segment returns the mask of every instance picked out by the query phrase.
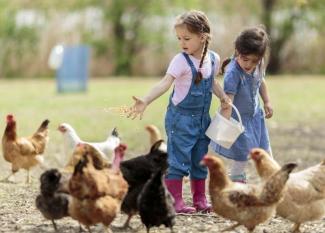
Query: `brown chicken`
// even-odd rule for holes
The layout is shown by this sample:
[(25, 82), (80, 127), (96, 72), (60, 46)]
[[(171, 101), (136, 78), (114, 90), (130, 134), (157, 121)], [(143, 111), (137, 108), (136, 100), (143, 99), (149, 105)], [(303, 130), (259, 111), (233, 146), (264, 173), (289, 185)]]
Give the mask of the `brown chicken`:
[(210, 176), (209, 185), (209, 190), (212, 202), (214, 212), (223, 217), (237, 222), (238, 223), (224, 230), (225, 231), (232, 230), (238, 226), (243, 225), (251, 232), (254, 230), (257, 225), (269, 219), (275, 212), (276, 205), (280, 200), (283, 194), (284, 188), (290, 172), (296, 167), (296, 164), (291, 163), (285, 165), (276, 173), (271, 176), (265, 183), (256, 185), (233, 182), (231, 180), (227, 175), (226, 169), (221, 159), (211, 155), (206, 155), (203, 159), (201, 163), (208, 167)]
[(2, 139), (2, 145), (3, 155), (6, 161), (10, 162), (12, 165), (12, 173), (2, 181), (9, 181), (9, 178), (21, 168), (27, 170), (27, 177), (26, 182), (29, 183), (30, 181), (30, 177), (29, 170), (33, 167), (39, 164), (43, 165), (43, 157), (41, 156), (44, 152), (48, 141), (48, 128), (49, 120), (44, 120), (41, 125), (33, 135), (29, 137), (18, 137), (16, 131), (17, 125), (13, 115), (7, 115), (6, 119), (7, 123)]
[(121, 155), (123, 156), (126, 145), (120, 145), (115, 150), (115, 157), (111, 168), (107, 168), (103, 164), (96, 162), (97, 158), (93, 154), (88, 151), (82, 155), (81, 160), (76, 164), (73, 175), (70, 180), (69, 187), (70, 193), (73, 197), (71, 203), (69, 206), (69, 213), (72, 218), (83, 224), (90, 230), (90, 226), (98, 223), (102, 223), (107, 231), (110, 224), (114, 219), (120, 210), (121, 203), (128, 189), (128, 186), (121, 173), (119, 170), (119, 164), (121, 160)]
[[(300, 225), (305, 222), (322, 219), (325, 215), (325, 159), (322, 163), (291, 174), (287, 183), (287, 191), (285, 194), (284, 198), (279, 204), (276, 209), (278, 215), (291, 221), (294, 223), (292, 231), (295, 232), (300, 232)], [(276, 172), (280, 170), (279, 164), (265, 151), (261, 149), (254, 149), (250, 152), (250, 156), (254, 163), (258, 173), (262, 180), (266, 180)]]
[(79, 143), (75, 148), (72, 155), (71, 156), (70, 160), (68, 162), (62, 170), (63, 173), (73, 173), (74, 169), (76, 165), (82, 158), (84, 154), (88, 153), (92, 155), (93, 159), (95, 159), (95, 164), (96, 166), (109, 167), (111, 166), (109, 162), (103, 157), (101, 152), (100, 152), (93, 146), (87, 143)]
[(158, 141), (162, 139), (160, 131), (155, 125), (147, 125), (145, 128), (149, 134), (150, 143), (150, 147), (151, 146)]

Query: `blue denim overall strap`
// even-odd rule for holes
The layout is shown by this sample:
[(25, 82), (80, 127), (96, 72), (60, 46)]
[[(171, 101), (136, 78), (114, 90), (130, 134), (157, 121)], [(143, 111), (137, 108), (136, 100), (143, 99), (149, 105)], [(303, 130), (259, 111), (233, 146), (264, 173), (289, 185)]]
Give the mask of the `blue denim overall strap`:
[(205, 132), (211, 120), (209, 114), (209, 109), (211, 104), (213, 77), (214, 79), (215, 62), (214, 55), (210, 51), (211, 61), (211, 69), (212, 69), (210, 77), (202, 79), (198, 84), (195, 84), (195, 79), (197, 75), (197, 70), (187, 54), (183, 54), (192, 72), (192, 79), (190, 88), (185, 98), (180, 103), (175, 106), (172, 101), (172, 93), (166, 115), (165, 122), (166, 133), (168, 138), (168, 158), (169, 168), (167, 178), (170, 179), (176, 179), (191, 174), (191, 178), (202, 179), (206, 178), (207, 172), (206, 168), (199, 165), (199, 163), (203, 156), (207, 153), (210, 140), (205, 136)]
[(205, 114), (209, 113), (211, 102), (212, 94), (211, 89), (212, 91), (212, 84), (214, 76), (215, 57), (213, 53), (209, 52), (211, 60), (211, 74), (209, 78), (203, 79), (197, 84), (195, 84), (195, 80), (197, 75), (197, 71), (195, 67), (188, 54), (182, 53), (191, 69), (192, 73), (192, 77), (191, 86), (185, 98), (176, 106), (172, 104), (176, 111), (182, 112), (184, 114), (196, 115), (199, 114)]

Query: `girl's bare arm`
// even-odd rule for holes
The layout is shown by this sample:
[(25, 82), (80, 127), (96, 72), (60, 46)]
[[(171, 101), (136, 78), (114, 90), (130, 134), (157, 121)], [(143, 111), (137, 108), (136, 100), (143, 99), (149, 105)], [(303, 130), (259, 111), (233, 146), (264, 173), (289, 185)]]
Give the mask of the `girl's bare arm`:
[(156, 99), (165, 93), (170, 87), (174, 81), (174, 77), (168, 74), (166, 74), (164, 78), (159, 81), (158, 83), (153, 86), (147, 95), (141, 98), (140, 98), (133, 96), (133, 99), (135, 102), (133, 106), (130, 109), (128, 116), (134, 119), (139, 115), (141, 120), (143, 116), (143, 113), (148, 105)]

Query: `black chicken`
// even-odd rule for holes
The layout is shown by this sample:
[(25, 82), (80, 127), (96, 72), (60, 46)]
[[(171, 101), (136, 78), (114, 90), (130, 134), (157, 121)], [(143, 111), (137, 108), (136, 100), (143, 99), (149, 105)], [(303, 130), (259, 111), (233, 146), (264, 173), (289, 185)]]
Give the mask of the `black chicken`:
[(149, 233), (151, 227), (156, 226), (158, 227), (163, 224), (171, 229), (171, 232), (173, 232), (173, 227), (175, 223), (175, 210), (173, 205), (174, 200), (168, 191), (164, 183), (164, 176), (161, 170), (160, 170), (153, 174), (151, 179), (145, 184), (138, 198), (138, 208), (142, 223), (147, 227), (147, 233)]
[(135, 158), (125, 161), (121, 162), (120, 169), (122, 173), (124, 178), (128, 183), (129, 187), (128, 192), (125, 197), (123, 201), (121, 206), (121, 210), (129, 216), (124, 225), (123, 228), (129, 227), (129, 223), (132, 216), (138, 212), (137, 199), (145, 184), (151, 177), (153, 173), (159, 170), (165, 171), (168, 167), (167, 160), (167, 152), (161, 148), (165, 145), (162, 139), (153, 144), (148, 154), (139, 156)]
[(41, 194), (37, 196), (36, 201), (36, 206), (40, 211), (45, 218), (51, 220), (54, 228), (57, 232), (57, 227), (54, 220), (62, 218), (68, 216), (68, 207), (70, 196), (66, 193), (60, 190), (62, 187), (62, 176), (60, 172), (56, 169), (51, 169), (46, 171), (41, 175), (40, 180), (41, 183), (40, 188)]

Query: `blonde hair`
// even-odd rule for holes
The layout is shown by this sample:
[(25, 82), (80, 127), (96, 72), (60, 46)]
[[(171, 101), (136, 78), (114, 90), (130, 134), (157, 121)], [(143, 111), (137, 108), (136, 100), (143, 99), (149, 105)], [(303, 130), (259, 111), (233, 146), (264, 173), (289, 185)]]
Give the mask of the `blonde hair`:
[(208, 19), (204, 12), (196, 10), (191, 10), (177, 17), (175, 25), (175, 27), (181, 26), (185, 25), (188, 31), (192, 33), (199, 34), (205, 36), (206, 40), (204, 45), (203, 52), (201, 56), (199, 67), (195, 81), (195, 84), (197, 84), (204, 78), (200, 69), (202, 67), (208, 48), (211, 39), (210, 28), (210, 24)]

